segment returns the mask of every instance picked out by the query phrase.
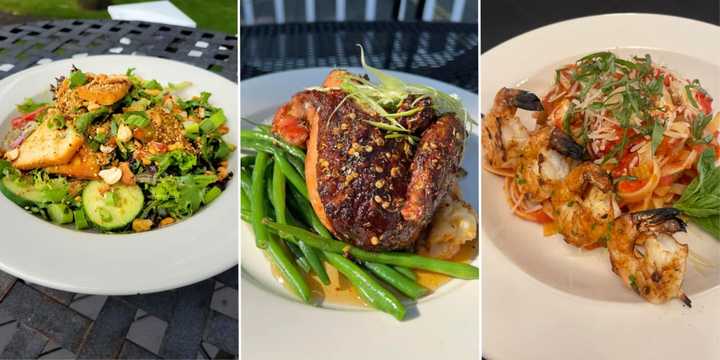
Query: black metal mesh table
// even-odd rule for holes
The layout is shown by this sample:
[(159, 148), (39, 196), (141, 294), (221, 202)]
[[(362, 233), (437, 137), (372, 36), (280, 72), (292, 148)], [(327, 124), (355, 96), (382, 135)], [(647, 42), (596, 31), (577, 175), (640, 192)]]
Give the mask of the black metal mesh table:
[(353, 22), (329, 23), (313, 23), (247, 26), (241, 28), (241, 80), (272, 72), (312, 67), (331, 66), (343, 67), (360, 66), (360, 52), (356, 44), (361, 44), (366, 51), (366, 60), (375, 67), (412, 73), (440, 80), (474, 92), (478, 90), (478, 40), (476, 24), (406, 22)]
[[(0, 272), (0, 358), (156, 358), (237, 358), (238, 332), (237, 306), (238, 268), (234, 267), (218, 276), (183, 288), (152, 294), (121, 297), (104, 297), (75, 294), (34, 285)], [(13, 26), (0, 27), (0, 78), (38, 64), (71, 57), (112, 53), (145, 55), (173, 59), (216, 72), (233, 81), (237, 81), (237, 38), (225, 34), (143, 22), (70, 20), (31, 23)]]

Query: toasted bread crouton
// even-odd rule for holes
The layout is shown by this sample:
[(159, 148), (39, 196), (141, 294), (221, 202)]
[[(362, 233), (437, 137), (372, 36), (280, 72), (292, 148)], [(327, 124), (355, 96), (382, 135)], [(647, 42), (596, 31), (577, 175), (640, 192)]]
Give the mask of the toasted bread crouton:
[(22, 144), (19, 149), (20, 153), (18, 157), (13, 163), (14, 167), (21, 170), (28, 170), (38, 168), (42, 168), (50, 166), (67, 164), (73, 157), (84, 142), (84, 137), (75, 130), (72, 126), (62, 129), (52, 129), (49, 127), (50, 121), (44, 121), (38, 127)]
[(91, 179), (95, 180), (99, 179), (98, 173), (100, 169), (96, 155), (85, 145), (83, 144), (68, 164), (53, 166), (46, 168), (49, 173), (63, 175), (75, 178), (84, 179)]

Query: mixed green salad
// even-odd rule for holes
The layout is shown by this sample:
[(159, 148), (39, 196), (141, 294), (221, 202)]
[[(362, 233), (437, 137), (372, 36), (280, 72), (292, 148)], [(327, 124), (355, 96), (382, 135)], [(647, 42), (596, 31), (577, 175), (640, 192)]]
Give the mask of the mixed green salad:
[(37, 102), (30, 98), (16, 106), (20, 115), (10, 120), (11, 128), (0, 144), (0, 190), (6, 197), (32, 214), (57, 224), (74, 226), (78, 230), (94, 229), (104, 232), (139, 232), (169, 225), (191, 216), (217, 198), (226, 187), (233, 175), (228, 168), (228, 159), (236, 147), (224, 139), (229, 130), (225, 113), (210, 103), (211, 94), (206, 92), (188, 99), (181, 98), (177, 93), (191, 85), (187, 83), (161, 85), (157, 80), (145, 80), (130, 69), (124, 74), (112, 75), (88, 73), (74, 67), (67, 76), (59, 79), (50, 87), (53, 98), (51, 102)]

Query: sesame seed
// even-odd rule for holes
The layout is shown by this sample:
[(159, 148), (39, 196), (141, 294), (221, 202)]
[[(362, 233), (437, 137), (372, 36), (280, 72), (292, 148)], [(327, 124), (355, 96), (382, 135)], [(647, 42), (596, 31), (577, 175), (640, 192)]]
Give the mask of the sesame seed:
[(397, 177), (399, 175), (400, 171), (401, 170), (397, 167), (392, 167), (390, 172), (392, 177)]
[(386, 201), (382, 203), (382, 208), (384, 209), (388, 209), (390, 205), (390, 203)]
[(374, 196), (374, 201), (377, 203), (382, 203), (382, 201), (383, 201), (381, 197), (377, 195)]
[(375, 183), (375, 187), (379, 189), (383, 187), (385, 183), (384, 180), (377, 180)]
[(377, 173), (381, 173), (383, 172), (383, 168), (382, 167), (378, 165), (379, 166), (375, 166), (375, 170)]
[(373, 151), (373, 147), (369, 145), (368, 145), (366, 146), (365, 147), (365, 151), (369, 153)]
[(371, 237), (370, 241), (372, 245), (377, 245), (379, 244), (379, 240), (377, 236), (372, 236), (374, 237)]

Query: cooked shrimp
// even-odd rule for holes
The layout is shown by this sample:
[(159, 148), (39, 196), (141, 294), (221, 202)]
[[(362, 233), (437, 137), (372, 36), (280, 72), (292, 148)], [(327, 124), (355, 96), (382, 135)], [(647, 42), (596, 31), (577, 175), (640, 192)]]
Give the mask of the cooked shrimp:
[[(685, 272), (688, 253), (688, 246), (679, 242), (670, 235), (686, 230), (686, 223), (678, 217), (680, 211), (673, 208), (660, 208), (645, 211), (627, 214), (617, 219), (614, 223), (608, 243), (608, 248), (613, 271), (622, 278), (623, 283), (649, 302), (657, 304), (664, 303), (674, 298), (680, 298), (687, 306), (691, 306), (691, 301), (683, 292), (681, 288)], [(661, 237), (668, 237), (673, 240), (671, 244), (673, 249), (666, 249), (660, 242)]]
[(597, 164), (586, 162), (572, 169), (562, 182), (558, 183), (552, 196), (552, 204), (558, 231), (563, 235), (566, 242), (583, 249), (592, 249), (605, 244), (610, 237), (610, 224), (614, 218), (614, 195), (609, 175)]
[(551, 126), (537, 129), (531, 133), (521, 155), (516, 172), (516, 182), (520, 191), (524, 195), (525, 199), (538, 203), (548, 199), (551, 195), (557, 184), (565, 178), (575, 164), (575, 160), (584, 160), (586, 156), (584, 148), (559, 129)]
[(535, 95), (526, 91), (517, 89), (502, 88), (496, 95), (493, 106), (483, 120), (482, 141), (486, 161), (495, 169), (515, 169), (519, 159), (528, 140), (529, 133), (516, 114), (517, 108), (533, 111), (542, 111), (543, 109), (540, 99)]

